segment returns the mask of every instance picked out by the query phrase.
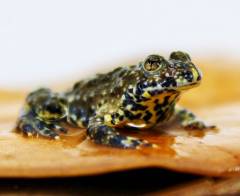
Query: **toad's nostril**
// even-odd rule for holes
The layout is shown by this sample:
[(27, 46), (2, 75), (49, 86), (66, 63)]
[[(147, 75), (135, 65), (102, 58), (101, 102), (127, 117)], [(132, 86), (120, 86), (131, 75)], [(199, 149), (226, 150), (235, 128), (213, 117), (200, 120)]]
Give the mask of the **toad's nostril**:
[(201, 75), (200, 75), (197, 77), (197, 81), (200, 81), (201, 79)]

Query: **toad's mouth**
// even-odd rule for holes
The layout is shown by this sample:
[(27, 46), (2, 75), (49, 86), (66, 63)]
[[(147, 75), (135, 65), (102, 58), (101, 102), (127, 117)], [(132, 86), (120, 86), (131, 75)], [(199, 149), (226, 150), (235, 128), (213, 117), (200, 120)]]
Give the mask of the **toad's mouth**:
[(180, 90), (186, 90), (199, 86), (201, 82), (200, 81), (197, 81), (189, 83), (181, 84), (178, 86), (172, 89), (178, 90), (182, 91)]
[(147, 98), (160, 94), (164, 91), (173, 91), (178, 92), (187, 90), (198, 86), (201, 82), (201, 78), (198, 79), (193, 81), (188, 81), (185, 79), (176, 80), (174, 77), (167, 77), (169, 78), (165, 78), (165, 80), (161, 81), (150, 82), (146, 82), (137, 84), (133, 91), (133, 93), (137, 95), (137, 96), (142, 95), (142, 96)]

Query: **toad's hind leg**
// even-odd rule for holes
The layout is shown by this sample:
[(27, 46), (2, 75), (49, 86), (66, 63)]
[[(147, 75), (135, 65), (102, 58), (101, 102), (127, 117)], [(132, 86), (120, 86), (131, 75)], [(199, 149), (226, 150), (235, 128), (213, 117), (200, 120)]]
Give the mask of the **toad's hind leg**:
[(29, 136), (33, 135), (37, 136), (40, 135), (45, 137), (50, 138), (58, 139), (59, 137), (58, 133), (61, 132), (66, 133), (67, 130), (60, 125), (60, 123), (65, 121), (66, 111), (66, 103), (65, 99), (57, 94), (52, 92), (48, 89), (42, 89), (44, 88), (34, 91), (29, 94), (27, 98), (24, 106), (21, 112), (21, 114), (17, 122), (17, 130), (21, 131), (24, 134)]
[(96, 116), (92, 118), (91, 118), (87, 129), (87, 133), (88, 135), (95, 143), (113, 147), (122, 148), (126, 148), (131, 149), (140, 148), (141, 146), (150, 147), (154, 147), (155, 145), (150, 143), (145, 140), (140, 139), (132, 137), (121, 135), (116, 129), (105, 124), (103, 118)]

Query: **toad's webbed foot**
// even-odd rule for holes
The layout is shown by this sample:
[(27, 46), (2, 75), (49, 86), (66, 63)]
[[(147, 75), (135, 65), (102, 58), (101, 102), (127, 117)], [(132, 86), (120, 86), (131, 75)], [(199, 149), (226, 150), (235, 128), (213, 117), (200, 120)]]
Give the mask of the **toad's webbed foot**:
[(146, 146), (146, 147), (151, 146), (153, 145), (148, 142), (147, 141), (132, 137), (121, 135), (117, 132), (116, 132), (115, 128), (110, 127), (105, 125), (101, 125), (94, 127), (95, 126), (90, 126), (87, 130), (87, 132), (90, 137), (95, 143), (100, 144), (101, 144), (113, 147), (122, 148), (130, 148), (135, 149), (133, 148), (138, 148), (141, 146)]
[(66, 133), (68, 131), (59, 124), (65, 118), (66, 112), (64, 99), (56, 94), (51, 92), (49, 89), (40, 89), (29, 94), (26, 100), (25, 106), (23, 107), (22, 112), (18, 120), (17, 124), (17, 128), (25, 134), (29, 136), (36, 136), (40, 135), (46, 137), (54, 139), (58, 139), (59, 137), (58, 132)]
[(114, 128), (106, 125), (102, 122), (101, 118), (94, 117), (94, 118), (90, 120), (90, 123), (87, 129), (87, 133), (88, 135), (95, 143), (113, 147), (129, 149), (137, 149), (143, 147), (156, 147), (156, 145), (154, 144), (149, 143), (148, 141), (132, 137), (122, 135)]
[(198, 120), (196, 116), (191, 112), (185, 109), (181, 108), (176, 108), (176, 115), (178, 119), (179, 120), (182, 127), (186, 129), (193, 130), (201, 130), (212, 129), (216, 129), (216, 126), (212, 125), (207, 125), (202, 121)]
[(182, 124), (182, 125), (185, 129), (194, 130), (201, 130), (212, 129), (216, 129), (216, 126), (212, 125), (206, 125), (203, 121), (193, 120), (195, 121), (190, 121), (185, 124)]
[(38, 135), (49, 138), (54, 139), (58, 139), (59, 137), (58, 133), (56, 132), (61, 132), (66, 133), (66, 129), (57, 124), (53, 122), (45, 122), (39, 119), (35, 116), (30, 113), (20, 117), (17, 126), (17, 128), (23, 132), (23, 134), (24, 134), (28, 136), (38, 136)]

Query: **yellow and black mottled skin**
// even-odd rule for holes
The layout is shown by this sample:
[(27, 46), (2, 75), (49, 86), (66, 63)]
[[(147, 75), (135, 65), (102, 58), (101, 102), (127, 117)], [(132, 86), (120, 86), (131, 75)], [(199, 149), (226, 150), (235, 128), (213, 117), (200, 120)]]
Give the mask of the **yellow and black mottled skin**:
[(182, 92), (199, 84), (202, 76), (198, 68), (192, 63), (188, 54), (179, 51), (171, 53), (169, 61), (158, 55), (150, 55), (144, 61), (136, 65), (121, 67), (117, 68), (109, 73), (96, 75), (93, 79), (80, 81), (75, 84), (73, 88), (64, 93), (55, 93), (48, 89), (39, 89), (29, 94), (17, 123), (18, 130), (29, 136), (40, 135), (45, 137), (59, 139), (58, 131), (67, 132), (64, 127), (64, 123), (79, 127), (86, 127), (88, 136), (96, 143), (121, 148), (138, 148), (142, 146), (155, 146), (147, 141), (136, 138), (121, 135), (117, 130), (119, 128), (128, 127), (132, 127), (139, 130), (149, 128), (167, 121), (172, 117), (177, 117), (180, 123), (184, 128), (197, 129), (202, 129), (212, 128), (215, 126), (207, 126), (203, 122), (196, 119), (195, 115), (188, 111), (175, 106)]

